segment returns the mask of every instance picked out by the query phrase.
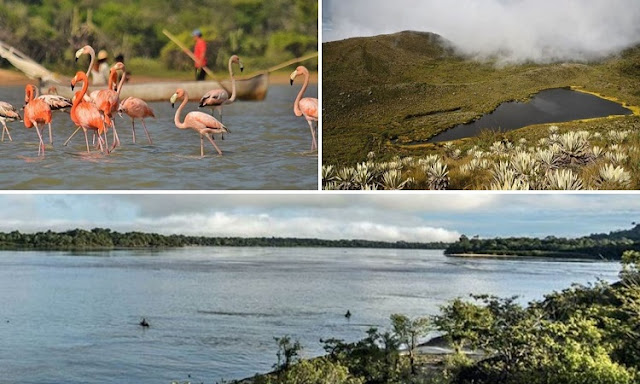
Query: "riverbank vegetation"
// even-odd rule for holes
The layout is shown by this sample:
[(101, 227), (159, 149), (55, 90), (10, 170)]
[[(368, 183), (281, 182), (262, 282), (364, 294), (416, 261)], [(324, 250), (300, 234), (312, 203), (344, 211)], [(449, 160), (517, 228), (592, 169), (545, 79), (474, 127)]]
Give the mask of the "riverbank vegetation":
[[(519, 304), (515, 297), (505, 298), (483, 295), (474, 295), (469, 299), (457, 298), (443, 305), (438, 315), (411, 321), (401, 315), (392, 315), (392, 326), (390, 331), (369, 330), (366, 337), (357, 343), (349, 344), (333, 339), (325, 341), (326, 356), (317, 359), (289, 361), (286, 367), (279, 365), (274, 373), (245, 380), (240, 383), (267, 384), (336, 384), (340, 383), (357, 384), (546, 384), (550, 383), (575, 384), (635, 384), (640, 383), (640, 275), (640, 252), (627, 251), (622, 258), (622, 269), (619, 282), (612, 284), (602, 282), (587, 286), (576, 286), (547, 295), (543, 300), (530, 302), (526, 307)], [(411, 345), (406, 336), (409, 329), (415, 335), (424, 336), (427, 330), (442, 333), (451, 351), (445, 356), (419, 354), (413, 359), (406, 347)]]
[(628, 230), (615, 231), (608, 234), (597, 234), (576, 238), (561, 238), (550, 236), (543, 238), (503, 238), (481, 239), (476, 237), (470, 238), (464, 235), (456, 242), (448, 246), (445, 251), (445, 255), (457, 255), (496, 256), (568, 258), (620, 260), (624, 252), (631, 250), (640, 251), (640, 225), (636, 225)]
[(133, 232), (122, 233), (103, 228), (95, 228), (91, 230), (77, 229), (61, 232), (50, 231), (31, 233), (21, 233), (20, 231), (0, 232), (0, 249), (23, 250), (37, 249), (44, 250), (98, 250), (148, 248), (160, 248), (194, 246), (265, 247), (316, 247), (414, 249), (444, 249), (450, 244), (442, 242), (424, 243), (397, 241), (393, 242), (358, 240), (331, 240), (298, 238), (254, 237), (217, 237), (174, 235), (164, 235), (155, 233)]
[[(283, 61), (317, 51), (317, 28), (318, 2), (303, 0), (274, 0), (267, 2), (256, 0), (157, 1), (153, 0), (112, 0), (106, 1), (90, 0), (76, 1), (40, 0), (24, 1), (6, 0), (0, 2), (0, 40), (15, 47), (50, 69), (72, 74), (77, 68), (73, 60), (76, 49), (90, 43), (96, 50), (105, 49), (110, 53), (110, 61), (120, 52), (124, 55), (128, 67), (134, 74), (156, 76), (175, 76), (181, 73), (191, 80), (193, 62), (161, 32), (166, 29), (173, 33), (189, 47), (193, 46), (191, 31), (199, 27), (208, 45), (207, 54), (209, 66), (214, 71), (225, 73), (228, 59), (232, 54), (240, 54), (248, 71), (264, 70)], [(304, 64), (313, 70), (317, 66), (310, 61)], [(8, 66), (7, 62), (0, 60), (0, 65)]]
[(505, 133), (487, 132), (476, 137), (445, 143), (427, 143), (430, 138), (454, 126), (475, 120), (507, 101), (527, 99), (541, 90), (574, 86), (634, 106), (640, 106), (640, 47), (632, 48), (600, 62), (539, 64), (531, 63), (498, 66), (491, 62), (480, 62), (457, 55), (449, 42), (433, 33), (403, 32), (395, 34), (323, 43), (323, 141), (324, 189), (636, 189), (640, 187), (638, 176), (640, 137), (640, 108), (632, 107), (635, 115), (559, 123), (549, 132), (550, 124), (536, 125)]

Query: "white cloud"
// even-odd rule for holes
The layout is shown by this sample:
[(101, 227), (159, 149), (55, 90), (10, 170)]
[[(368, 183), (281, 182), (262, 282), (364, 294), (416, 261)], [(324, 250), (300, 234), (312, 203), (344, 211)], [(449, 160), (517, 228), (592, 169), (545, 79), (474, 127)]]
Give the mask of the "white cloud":
[(332, 30), (323, 30), (323, 40), (328, 41), (357, 36), (368, 36), (410, 29), (437, 33), (452, 41), (461, 52), (485, 58), (497, 54), (505, 61), (514, 62), (533, 60), (538, 62), (576, 60), (581, 61), (603, 57), (640, 42), (640, 1), (636, 0), (452, 0), (399, 0), (391, 2), (383, 0), (349, 0), (345, 1), (332, 1), (328, 7), (332, 20)]

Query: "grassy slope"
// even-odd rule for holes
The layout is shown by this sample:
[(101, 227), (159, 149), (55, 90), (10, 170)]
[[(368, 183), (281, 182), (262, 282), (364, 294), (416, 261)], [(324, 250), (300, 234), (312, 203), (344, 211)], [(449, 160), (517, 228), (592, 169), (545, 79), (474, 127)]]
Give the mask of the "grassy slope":
[[(323, 44), (323, 158), (325, 164), (350, 165), (366, 160), (367, 153), (374, 150), (382, 160), (394, 156), (419, 156), (440, 152), (440, 145), (420, 144), (438, 133), (461, 123), (465, 123), (493, 110), (503, 101), (522, 100), (543, 89), (576, 85), (600, 94), (620, 99), (632, 105), (640, 105), (640, 46), (602, 62), (586, 64), (562, 63), (543, 65), (529, 63), (498, 68), (492, 63), (482, 63), (457, 56), (443, 38), (433, 34), (413, 32), (403, 32), (395, 34), (363, 38), (355, 38)], [(606, 130), (611, 123), (617, 128), (634, 128), (640, 121), (634, 116), (617, 119), (601, 119), (589, 122), (571, 122), (572, 129), (585, 129), (594, 124)], [(532, 126), (507, 135), (516, 141), (522, 134), (533, 140), (547, 135), (546, 131)]]

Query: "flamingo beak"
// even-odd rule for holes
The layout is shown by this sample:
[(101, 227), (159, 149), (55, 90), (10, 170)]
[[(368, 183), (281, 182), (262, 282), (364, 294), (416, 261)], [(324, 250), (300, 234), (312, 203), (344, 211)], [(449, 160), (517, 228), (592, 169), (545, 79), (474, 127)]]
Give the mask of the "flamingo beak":
[(297, 75), (297, 71), (294, 70), (291, 74), (290, 77), (290, 85), (293, 85), (294, 80)]
[(171, 103), (173, 109), (174, 107), (175, 102), (178, 97), (178, 95), (177, 94), (173, 94), (171, 98), (170, 97), (170, 101)]
[(240, 71), (243, 72), (244, 68), (243, 63), (240, 61), (239, 63)]
[(82, 48), (78, 50), (77, 50), (75, 54), (75, 61), (77, 62), (79, 58), (83, 53), (83, 49)]
[(72, 92), (74, 89), (74, 85), (72, 82), (71, 87)]

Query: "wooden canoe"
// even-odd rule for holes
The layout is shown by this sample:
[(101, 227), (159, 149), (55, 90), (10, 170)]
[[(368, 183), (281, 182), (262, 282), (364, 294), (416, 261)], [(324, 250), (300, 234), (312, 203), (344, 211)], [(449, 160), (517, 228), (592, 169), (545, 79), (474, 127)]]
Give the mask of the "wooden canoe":
[[(184, 89), (189, 95), (191, 101), (199, 100), (208, 90), (224, 88), (231, 95), (231, 84), (230, 80), (220, 81), (211, 80), (209, 81), (175, 81), (126, 84), (124, 84), (120, 98), (135, 97), (148, 101), (167, 101), (175, 92), (179, 88)], [(248, 78), (236, 79), (237, 98), (241, 100), (250, 100), (259, 101), (264, 99), (267, 93), (269, 81), (269, 77), (268, 73), (262, 73)], [(55, 82), (51, 81), (44, 81), (40, 88), (41, 93), (46, 93), (50, 86), (55, 86), (59, 95), (69, 98), (71, 98), (73, 93), (70, 88), (70, 83), (62, 81)], [(96, 90), (106, 89), (106, 86), (98, 87), (89, 86), (89, 92)]]

